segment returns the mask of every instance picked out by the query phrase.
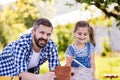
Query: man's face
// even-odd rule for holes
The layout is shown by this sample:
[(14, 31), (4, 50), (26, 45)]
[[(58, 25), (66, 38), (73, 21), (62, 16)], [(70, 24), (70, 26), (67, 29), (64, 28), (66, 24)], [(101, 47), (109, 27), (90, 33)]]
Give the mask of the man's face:
[(48, 27), (43, 25), (39, 25), (39, 26), (35, 31), (34, 29), (33, 35), (34, 41), (37, 46), (37, 47), (42, 48), (46, 45), (49, 40), (52, 33), (52, 27)]

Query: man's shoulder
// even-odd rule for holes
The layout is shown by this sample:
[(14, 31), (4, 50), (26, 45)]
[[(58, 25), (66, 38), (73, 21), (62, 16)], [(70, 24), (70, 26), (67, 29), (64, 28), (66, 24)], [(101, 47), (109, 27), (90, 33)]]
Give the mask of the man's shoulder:
[(28, 40), (32, 38), (32, 36), (29, 32), (29, 34), (25, 34), (21, 35), (17, 41), (23, 41)]
[(31, 34), (25, 34), (21, 36), (20, 37), (18, 40), (15, 41), (16, 46), (18, 44), (23, 46), (24, 45), (28, 46), (28, 44), (31, 44), (32, 40), (31, 42), (32, 38)]
[(21, 35), (19, 39), (28, 39), (32, 37), (31, 33), (27, 33), (29, 34), (25, 34)]
[(51, 38), (48, 42), (48, 44), (56, 44)]
[(55, 42), (51, 39), (50, 39), (47, 44), (46, 46), (51, 46), (49, 47), (57, 46)]

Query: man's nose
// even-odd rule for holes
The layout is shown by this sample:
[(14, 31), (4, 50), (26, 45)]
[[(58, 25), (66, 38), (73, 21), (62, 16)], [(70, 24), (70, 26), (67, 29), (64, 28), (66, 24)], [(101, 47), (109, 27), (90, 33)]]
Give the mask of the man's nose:
[(45, 33), (43, 36), (44, 39), (47, 39), (48, 37)]

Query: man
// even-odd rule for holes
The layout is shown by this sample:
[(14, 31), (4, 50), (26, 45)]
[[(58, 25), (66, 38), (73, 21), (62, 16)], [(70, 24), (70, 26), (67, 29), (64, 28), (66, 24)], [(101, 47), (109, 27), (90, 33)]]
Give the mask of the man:
[[(11, 43), (4, 48), (2, 54), (0, 54), (0, 76), (19, 76), (23, 79), (21, 80), (54, 80), (55, 76), (56, 77), (53, 71), (54, 71), (55, 66), (60, 66), (60, 62), (58, 58), (58, 52), (56, 44), (50, 39), (51, 33), (52, 35), (53, 27), (51, 23), (48, 19), (44, 18), (39, 18), (41, 19), (36, 20), (33, 25), (33, 29), (32, 29), (31, 33), (22, 35), (19, 39), (14, 42)], [(49, 63), (49, 69), (51, 71), (45, 74), (37, 74), (39, 73), (39, 69), (40, 65), (42, 65), (47, 59)]]

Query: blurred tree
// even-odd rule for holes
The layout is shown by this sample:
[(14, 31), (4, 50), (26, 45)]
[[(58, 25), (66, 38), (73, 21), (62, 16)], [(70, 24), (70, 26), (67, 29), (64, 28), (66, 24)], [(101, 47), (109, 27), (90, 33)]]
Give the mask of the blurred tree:
[(26, 29), (32, 27), (33, 21), (38, 17), (37, 10), (37, 9), (33, 3), (32, 0), (18, 0), (17, 2), (12, 4), (8, 5), (0, 10), (0, 24), (1, 22), (0, 27), (0, 34), (1, 32), (0, 37), (1, 37), (0, 40), (0, 44), (2, 45), (1, 48), (6, 46), (7, 44), (16, 39), (20, 36), (20, 33), (24, 32)]
[(102, 39), (101, 37), (102, 47), (103, 45), (103, 51), (101, 52), (101, 56), (111, 56), (111, 51), (112, 53), (110, 42), (109, 38), (110, 39), (109, 37), (106, 37), (106, 39)]
[[(105, 20), (104, 21), (106, 22), (103, 22), (103, 20), (101, 25), (105, 23), (106, 23), (107, 28), (108, 32), (108, 35), (110, 39), (109, 39), (111, 43), (111, 38), (110, 32), (112, 24), (111, 25), (111, 20), (113, 20), (113, 17), (117, 22), (117, 26), (120, 30), (120, 0), (73, 0), (77, 3), (87, 4), (86, 5), (85, 7), (84, 5), (85, 10), (90, 10), (90, 6), (93, 5), (103, 12), (105, 15)], [(95, 24), (99, 22), (97, 19), (95, 19), (91, 21), (94, 21)], [(70, 4), (71, 6), (71, 3), (67, 4), (69, 5)], [(109, 45), (112, 46), (111, 44)]]
[[(108, 49), (108, 48), (111, 49), (107, 53), (109, 53), (115, 50), (112, 50), (112, 46), (114, 46), (111, 44), (112, 39), (111, 39), (111, 28), (113, 23), (113, 20), (115, 20), (111, 17), (111, 18), (106, 18), (104, 15), (102, 15), (96, 18), (93, 18), (89, 20), (89, 23), (91, 23), (93, 26), (96, 26), (94, 28), (97, 28), (97, 27), (106, 27), (106, 31), (108, 33), (108, 39), (107, 39), (107, 42), (109, 42), (109, 45), (105, 41), (104, 44), (102, 45), (103, 46), (103, 50), (102, 53), (108, 50), (107, 50), (104, 49)], [(103, 43), (103, 42), (100, 42)], [(104, 39), (106, 39), (104, 38)], [(106, 44), (105, 43), (106, 43)], [(107, 45), (107, 46), (106, 46)], [(109, 47), (108, 47), (109, 46)]]
[[(52, 7), (50, 6), (53, 6), (48, 4), (52, 4), (52, 1), (45, 1), (45, 2), (42, 0), (18, 0), (14, 3), (8, 4), (4, 6), (1, 6), (0, 4), (0, 49), (1, 51), (3, 47), (4, 47), (9, 43), (17, 39), (20, 35), (20, 33), (24, 33), (26, 30), (27, 29), (32, 27), (33, 23), (34, 22), (36, 18), (42, 17), (46, 17), (41, 15), (43, 10), (43, 15), (45, 12), (47, 13), (48, 11), (51, 12), (51, 13), (52, 14), (48, 13), (50, 14), (48, 15), (54, 14), (52, 12), (53, 12)], [(44, 4), (40, 4), (41, 3), (42, 3)], [(47, 4), (47, 8), (46, 6)], [(45, 11), (46, 9), (47, 11)], [(44, 5), (44, 8), (43, 6)], [(40, 8), (41, 7), (43, 8)], [(48, 19), (48, 16), (47, 17)]]
[[(120, 0), (75, 0), (76, 2), (81, 3), (85, 3), (89, 5), (93, 5), (97, 7), (99, 9), (104, 13), (105, 13), (105, 14), (108, 18), (113, 17), (118, 21), (117, 27), (118, 26), (120, 29)], [(86, 8), (87, 10), (87, 7)]]
[[(65, 52), (66, 48), (71, 44), (72, 44), (72, 42), (74, 39), (72, 35), (73, 25), (74, 24), (68, 24), (66, 25), (57, 25), (59, 26), (55, 27), (54, 32), (56, 36), (55, 35), (56, 41), (56, 42), (58, 45), (58, 51), (61, 52)], [(56, 37), (57, 37), (57, 38), (56, 39)]]

